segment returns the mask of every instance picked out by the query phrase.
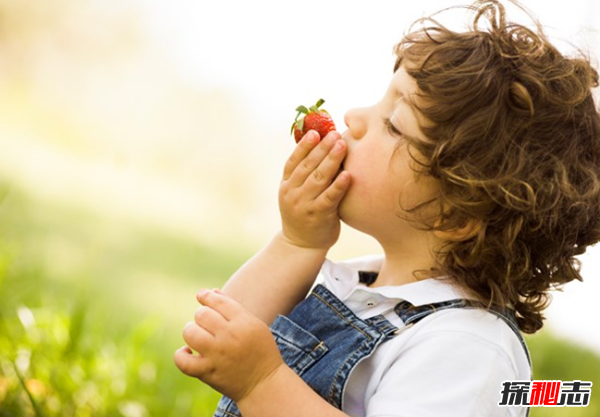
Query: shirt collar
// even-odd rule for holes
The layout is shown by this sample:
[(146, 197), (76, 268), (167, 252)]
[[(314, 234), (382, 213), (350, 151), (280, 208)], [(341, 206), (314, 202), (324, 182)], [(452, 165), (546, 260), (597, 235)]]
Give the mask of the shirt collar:
[(325, 261), (320, 273), (320, 279), (337, 294), (340, 299), (344, 300), (351, 297), (355, 294), (368, 293), (399, 301), (405, 300), (416, 306), (462, 298), (468, 298), (452, 280), (446, 277), (426, 279), (402, 285), (371, 288), (359, 283), (359, 271), (366, 271), (377, 272), (381, 267), (383, 260), (383, 255), (370, 255), (364, 257), (356, 258), (341, 262)]

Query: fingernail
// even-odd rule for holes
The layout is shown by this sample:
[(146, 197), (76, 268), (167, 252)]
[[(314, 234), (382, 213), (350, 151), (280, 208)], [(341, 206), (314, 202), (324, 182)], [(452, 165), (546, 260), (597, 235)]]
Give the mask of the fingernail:
[(319, 139), (318, 133), (317, 135), (315, 131), (314, 131), (312, 130), (306, 133), (306, 139), (305, 139), (308, 144), (315, 144)]
[(327, 135), (328, 139), (331, 141), (336, 141), (340, 139), (341, 137), (338, 131), (333, 130), (335, 131), (330, 131)]
[(338, 140), (335, 144), (333, 150), (337, 152), (339, 152), (343, 149), (343, 145), (341, 141)]

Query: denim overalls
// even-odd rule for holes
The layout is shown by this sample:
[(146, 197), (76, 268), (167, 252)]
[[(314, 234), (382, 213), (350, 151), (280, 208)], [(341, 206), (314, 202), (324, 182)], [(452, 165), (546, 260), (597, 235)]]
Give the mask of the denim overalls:
[[(288, 316), (278, 316), (270, 327), (277, 343), (284, 361), (316, 392), (336, 408), (341, 409), (344, 390), (349, 376), (354, 367), (363, 359), (371, 355), (378, 346), (394, 337), (398, 329), (380, 314), (365, 320), (359, 318), (340, 300), (322, 285), (317, 285), (305, 300), (298, 304)], [(402, 301), (395, 306), (394, 310), (407, 326), (411, 326), (432, 313), (451, 308), (483, 308), (472, 301), (461, 299), (414, 307), (408, 301)], [(235, 403), (227, 397), (223, 396), (213, 417), (237, 417), (241, 415)], [(529, 353), (513, 316), (510, 311), (489, 310), (506, 322), (518, 337), (530, 361)], [(373, 282), (373, 273), (361, 271), (361, 282)]]

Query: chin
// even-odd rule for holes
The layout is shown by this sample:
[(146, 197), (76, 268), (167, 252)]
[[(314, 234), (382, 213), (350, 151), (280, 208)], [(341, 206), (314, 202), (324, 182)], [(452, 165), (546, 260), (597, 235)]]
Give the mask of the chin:
[(348, 224), (349, 215), (349, 202), (348, 200), (347, 195), (343, 197), (338, 206), (338, 215), (341, 221), (345, 223), (346, 224)]
[(343, 223), (352, 228), (363, 233), (369, 233), (372, 228), (372, 224), (373, 216), (366, 212), (365, 209), (364, 199), (350, 189), (340, 202), (338, 209), (338, 216)]
[(338, 214), (341, 221), (346, 225), (360, 232), (367, 233), (368, 227), (365, 227), (364, 221), (365, 215), (364, 210), (353, 211), (349, 205), (340, 204), (338, 210)]

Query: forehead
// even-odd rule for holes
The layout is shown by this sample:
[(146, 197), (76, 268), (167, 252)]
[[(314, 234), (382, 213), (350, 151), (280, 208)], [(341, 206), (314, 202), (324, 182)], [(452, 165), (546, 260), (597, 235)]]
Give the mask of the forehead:
[(425, 127), (430, 126), (433, 124), (417, 109), (422, 105), (423, 100), (420, 94), (416, 80), (407, 73), (403, 64), (396, 71), (393, 76), (389, 88), (396, 106), (396, 110), (403, 110), (404, 108), (408, 108), (418, 123), (419, 127)]
[(418, 92), (418, 87), (415, 79), (410, 76), (406, 71), (403, 64), (395, 71), (391, 81), (390, 87), (392, 91), (398, 98), (402, 97), (405, 101), (411, 102), (415, 99)]

